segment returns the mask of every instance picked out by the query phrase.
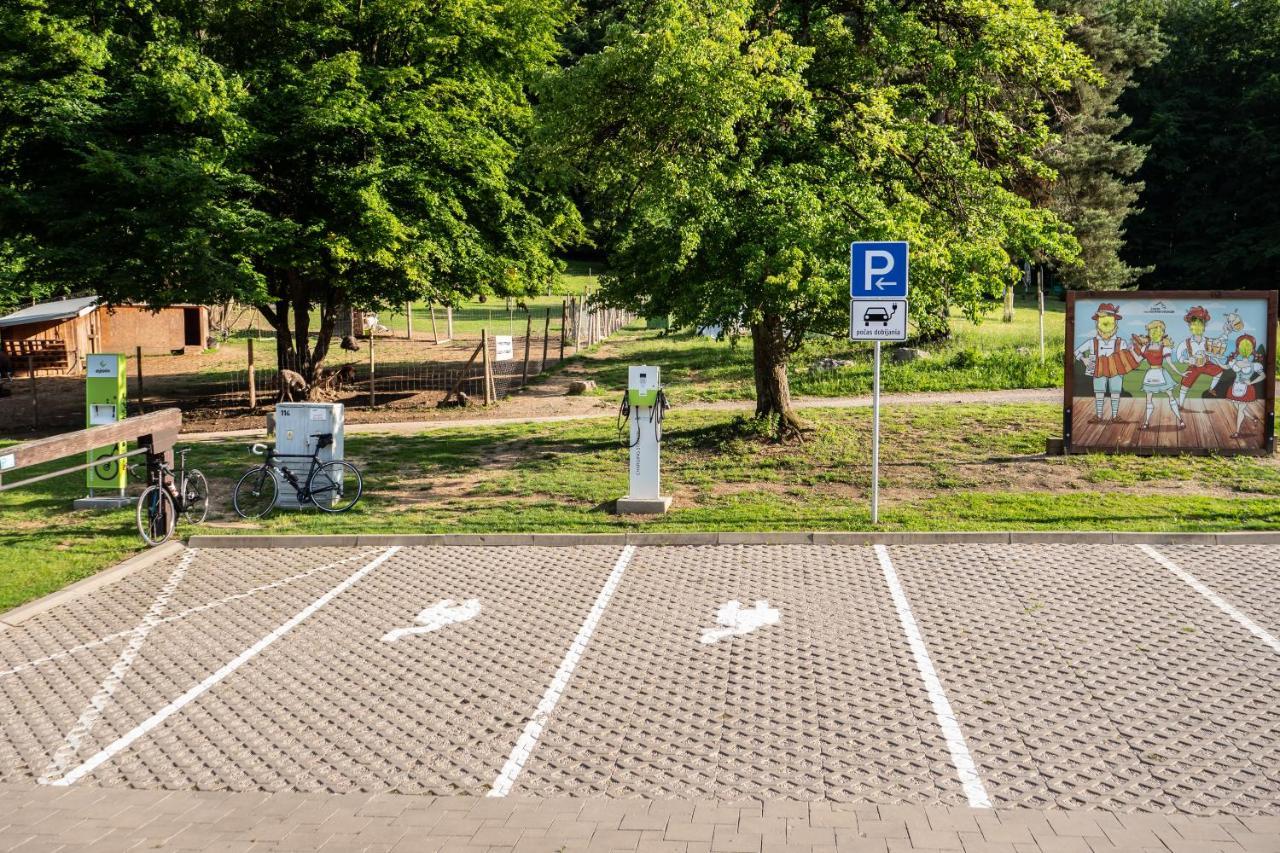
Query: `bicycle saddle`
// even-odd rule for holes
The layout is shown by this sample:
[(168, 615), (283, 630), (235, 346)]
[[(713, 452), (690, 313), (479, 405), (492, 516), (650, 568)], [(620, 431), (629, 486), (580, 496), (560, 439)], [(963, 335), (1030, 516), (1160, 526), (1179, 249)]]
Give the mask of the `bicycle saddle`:
[(317, 439), (317, 450), (326, 448), (333, 444), (333, 434), (321, 434), (314, 437)]

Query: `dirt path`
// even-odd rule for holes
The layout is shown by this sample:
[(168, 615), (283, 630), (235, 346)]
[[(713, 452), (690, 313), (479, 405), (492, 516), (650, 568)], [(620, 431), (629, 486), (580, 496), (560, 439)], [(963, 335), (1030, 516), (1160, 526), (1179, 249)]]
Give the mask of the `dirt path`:
[[(549, 394), (541, 400), (542, 406), (514, 405), (532, 402), (532, 389), (526, 394), (508, 399), (490, 409), (491, 415), (484, 417), (463, 417), (476, 410), (445, 410), (440, 417), (431, 419), (365, 423), (348, 422), (344, 430), (349, 434), (412, 434), (435, 428), (467, 428), (529, 423), (552, 423), (586, 419), (614, 417), (618, 401), (599, 397), (556, 397)], [(917, 405), (1052, 403), (1061, 401), (1061, 391), (1054, 389), (1016, 389), (991, 391), (928, 392), (882, 395), (882, 405)], [(862, 408), (872, 406), (871, 396), (853, 397), (798, 397), (794, 401), (797, 408)], [(262, 428), (186, 433), (182, 437), (191, 442), (262, 435)], [(753, 411), (754, 400), (695, 403), (684, 408), (698, 411)]]

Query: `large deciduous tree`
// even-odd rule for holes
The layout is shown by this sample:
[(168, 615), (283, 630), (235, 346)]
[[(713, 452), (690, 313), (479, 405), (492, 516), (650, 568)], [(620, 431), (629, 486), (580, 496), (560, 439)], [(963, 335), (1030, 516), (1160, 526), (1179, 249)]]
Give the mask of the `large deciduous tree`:
[[(557, 268), (549, 252), (577, 226), (572, 206), (534, 187), (519, 156), (533, 116), (524, 86), (557, 55), (556, 35), (570, 14), (562, 0), (229, 0), (215, 4), (170, 0), (12, 0), (0, 20), (0, 93), (0, 114), (7, 132), (0, 140), (0, 220), (8, 249), (22, 255), (22, 272), (34, 280), (94, 290), (110, 300), (245, 302), (256, 305), (277, 331), (279, 359), (311, 379), (327, 351), (339, 305), (389, 306), (420, 297), (452, 302), (464, 294), (528, 292), (546, 284)], [(13, 137), (10, 126), (29, 119), (29, 127)]]
[(1143, 283), (1175, 288), (1276, 288), (1280, 277), (1280, 5), (1274, 0), (1171, 0), (1162, 25), (1169, 43), (1166, 58), (1138, 75), (1139, 86), (1121, 102), (1134, 118), (1128, 138), (1151, 149), (1139, 176), (1146, 185), (1140, 199), (1143, 210), (1130, 225), (1126, 256), (1131, 263), (1156, 269)]
[(1064, 23), (1027, 0), (647, 0), (611, 6), (602, 46), (549, 77), (539, 91), (547, 117), (537, 149), (545, 161), (559, 165), (558, 177), (586, 192), (594, 231), (610, 255), (606, 298), (650, 314), (669, 314), (681, 325), (708, 324), (749, 331), (754, 353), (758, 417), (777, 418), (780, 436), (797, 433), (786, 374), (787, 358), (810, 333), (840, 333), (848, 321), (848, 243), (856, 238), (911, 240), (912, 317), (922, 338), (945, 334), (951, 305), (975, 313), (1017, 273), (1011, 258), (1033, 254), (1070, 260), (1076, 245), (1052, 213), (1036, 208), (1014, 190), (1025, 181), (1052, 177), (1040, 156), (1052, 138), (1044, 98), (1090, 75), (1088, 60), (1064, 36)]

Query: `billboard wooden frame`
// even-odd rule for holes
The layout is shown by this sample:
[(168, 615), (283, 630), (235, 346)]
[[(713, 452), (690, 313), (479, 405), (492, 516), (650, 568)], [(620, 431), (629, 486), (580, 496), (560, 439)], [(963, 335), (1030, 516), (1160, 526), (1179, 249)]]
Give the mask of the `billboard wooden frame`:
[[(1067, 293), (1065, 314), (1063, 405), (1063, 451), (1068, 454), (1103, 453), (1138, 455), (1234, 455), (1260, 456), (1273, 455), (1275, 448), (1275, 416), (1277, 291), (1192, 290), (1180, 291), (1071, 291)], [(1262, 398), (1264, 402), (1263, 431), (1263, 446), (1255, 448), (1105, 447), (1093, 446), (1077, 447), (1072, 442), (1074, 373), (1075, 307), (1077, 301), (1132, 302), (1135, 298), (1143, 300), (1162, 299), (1197, 300), (1265, 300), (1267, 304), (1267, 321), (1265, 375)]]

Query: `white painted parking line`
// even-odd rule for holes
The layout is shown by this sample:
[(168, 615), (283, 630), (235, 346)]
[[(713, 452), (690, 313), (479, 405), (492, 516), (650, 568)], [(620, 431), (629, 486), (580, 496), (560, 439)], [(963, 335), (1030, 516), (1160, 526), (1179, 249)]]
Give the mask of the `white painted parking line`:
[(192, 559), (198, 551), (190, 548), (182, 556), (133, 633), (132, 637), (79, 717), (75, 725), (68, 733), (61, 747), (56, 751), (39, 782), (44, 785), (63, 774), (77, 755), (83, 742), (87, 738), (130, 669), (148, 635), (160, 621), (171, 597), (184, 577)]
[(1142, 544), (1139, 548), (1155, 561), (1191, 587), (1274, 651), (1280, 654), (1280, 641), (1194, 576), (1181, 568), (1150, 545)]
[(877, 543), (874, 547), (897, 611), (901, 625), (945, 740), (958, 778), (971, 808), (990, 808), (992, 804), (980, 778), (960, 727), (935, 669), (903, 588), (895, 571), (886, 546)]
[[(182, 620), (196, 614), (220, 607), (233, 602), (251, 597), (259, 593), (278, 588), (355, 560), (367, 557), (375, 551), (364, 551), (359, 553), (265, 584), (200, 605), (191, 607), (162, 618), (155, 622), (156, 626)], [(136, 635), (144, 627), (140, 625), (133, 628), (101, 637), (43, 657), (33, 659), (4, 670), (0, 670), (0, 679), (13, 676), (31, 669), (66, 658), (72, 655)]]
[(623, 550), (550, 683), (488, 794), (489, 797), (504, 797), (508, 795), (536, 746), (542, 732), (581, 658), (635, 551), (635, 545), (626, 545)]
[(480, 614), (482, 607), (479, 599), (468, 599), (460, 604), (455, 599), (442, 600), (420, 612), (415, 621), (420, 624), (413, 627), (395, 629), (386, 633), (382, 638), (383, 642), (396, 643), (403, 637), (436, 631), (447, 626), (471, 620)]
[(118, 739), (60, 778), (41, 782), (57, 786), (69, 786), (126, 748), (211, 688), (268, 647), (332, 600), (381, 565), (399, 550), (399, 546), (392, 546), (324, 594), (199, 683)]

